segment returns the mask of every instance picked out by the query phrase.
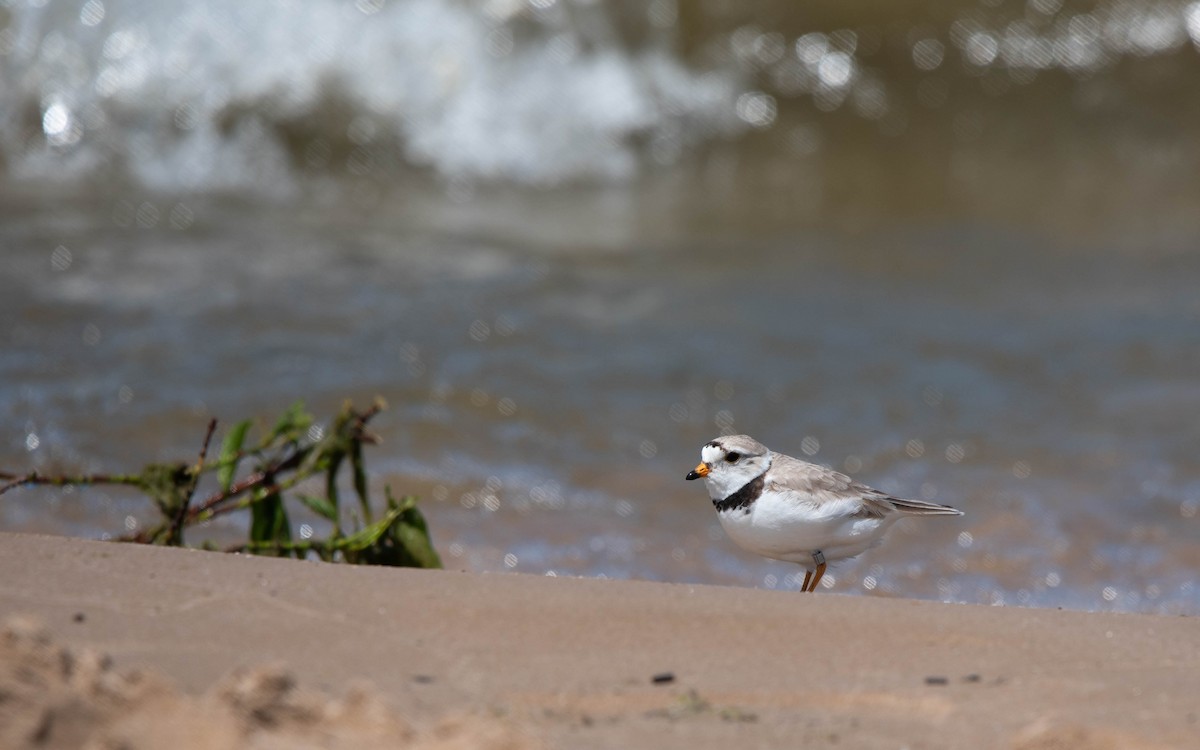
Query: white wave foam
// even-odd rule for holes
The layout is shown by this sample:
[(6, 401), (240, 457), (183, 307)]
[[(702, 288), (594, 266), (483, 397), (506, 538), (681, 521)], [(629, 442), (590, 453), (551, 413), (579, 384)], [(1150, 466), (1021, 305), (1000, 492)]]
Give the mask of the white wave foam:
[(417, 0), (406, 2), (309, 0), (172, 2), (161, 0), (90, 0), (86, 3), (0, 1), (8, 7), (8, 25), (0, 30), (0, 160), (14, 177), (76, 177), (108, 168), (129, 173), (146, 186), (167, 189), (255, 188), (284, 193), (293, 188), (297, 168), (377, 174), (413, 162), (451, 178), (512, 180), (540, 185), (578, 179), (625, 180), (638, 172), (644, 144), (652, 143), (656, 154), (679, 154), (690, 144), (737, 126), (733, 106), (739, 89), (733, 75), (692, 71), (667, 49), (666, 39), (653, 39), (642, 48), (630, 49), (618, 38), (609, 9), (598, 3)]

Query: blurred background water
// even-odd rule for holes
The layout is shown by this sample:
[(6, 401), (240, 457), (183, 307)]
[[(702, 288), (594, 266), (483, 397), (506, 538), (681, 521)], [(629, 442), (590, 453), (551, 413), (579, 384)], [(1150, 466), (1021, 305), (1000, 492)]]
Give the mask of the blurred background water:
[[(326, 416), (346, 397), (384, 396), (393, 408), (375, 424), (386, 441), (368, 458), (378, 480), (421, 495), (446, 564), (457, 568), (799, 588), (795, 567), (742, 554), (723, 537), (703, 488), (682, 481), (704, 442), (721, 433), (748, 432), (775, 448), (841, 469), (886, 490), (963, 507), (964, 519), (901, 522), (886, 545), (826, 575), (838, 592), (1094, 609), (1200, 614), (1200, 293), (1200, 2), (1028, 0), (839, 3), (556, 0), (312, 0), (300, 1), (0, 0), (0, 470), (115, 471), (194, 455), (208, 418), (270, 417), (297, 398)], [(0, 498), (0, 529), (112, 536), (152, 520), (141, 497), (101, 487), (84, 491), (22, 490)]]

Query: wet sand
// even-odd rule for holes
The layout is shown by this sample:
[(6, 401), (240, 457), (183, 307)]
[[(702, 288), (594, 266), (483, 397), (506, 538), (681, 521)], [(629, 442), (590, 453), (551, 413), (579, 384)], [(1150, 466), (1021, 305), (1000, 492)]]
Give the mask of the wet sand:
[(625, 747), (668, 748), (787, 747), (1038, 748), (1189, 747), (1200, 731), (1200, 630), (1194, 617), (1072, 612), (643, 582), (352, 567), (0, 533), (0, 614), (8, 623), (0, 642), (0, 743), (6, 747), (175, 747)]

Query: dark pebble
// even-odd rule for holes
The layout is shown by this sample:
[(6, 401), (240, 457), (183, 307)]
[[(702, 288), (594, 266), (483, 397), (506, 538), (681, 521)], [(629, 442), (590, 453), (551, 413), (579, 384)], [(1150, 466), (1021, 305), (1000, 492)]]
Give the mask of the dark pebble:
[(668, 684), (674, 682), (675, 678), (674, 674), (669, 672), (666, 672), (657, 674), (652, 677), (652, 684)]
[(966, 682), (971, 683), (977, 683), (981, 681), (981, 675), (974, 673), (967, 675), (962, 679)]
[(939, 686), (948, 684), (949, 682), (948, 678), (941, 676), (927, 676), (925, 679), (925, 684), (930, 685), (935, 685)]
[(419, 674), (412, 677), (413, 681), (420, 684), (429, 684), (434, 682), (434, 677), (427, 675)]
[(86, 616), (84, 612), (76, 612), (73, 616), (73, 621), (77, 623), (81, 623), (86, 620)]

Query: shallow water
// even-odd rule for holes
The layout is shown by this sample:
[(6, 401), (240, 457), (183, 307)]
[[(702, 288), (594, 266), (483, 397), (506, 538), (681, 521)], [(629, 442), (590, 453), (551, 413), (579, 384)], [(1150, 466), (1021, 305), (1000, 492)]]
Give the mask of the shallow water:
[[(4, 285), (3, 413), (9, 465), (100, 470), (193, 454), (209, 414), (231, 421), (251, 412), (266, 417), (298, 397), (329, 414), (342, 397), (383, 395), (393, 407), (377, 425), (386, 442), (370, 456), (374, 470), (400, 489), (420, 491), (449, 564), (463, 567), (796, 587), (793, 569), (738, 553), (723, 539), (702, 488), (682, 481), (703, 442), (724, 431), (747, 431), (783, 450), (848, 470), (886, 490), (951, 503), (968, 511), (966, 518), (905, 522), (885, 547), (833, 571), (838, 588), (963, 600), (1192, 611), (1199, 485), (1195, 452), (1200, 386), (1185, 376), (1200, 367), (1196, 261), (1188, 255), (1146, 259), (1065, 256), (1036, 238), (996, 240), (989, 232), (968, 229), (849, 239), (800, 235), (789, 241), (633, 247), (621, 253), (556, 252), (440, 236), (330, 217), (289, 224), (281, 211), (209, 207), (186, 232), (161, 227), (136, 233), (105, 227), (92, 210), (59, 209), (31, 219), (31, 236), (12, 243)], [(147, 520), (136, 500), (98, 489), (84, 492), (28, 491), (5, 496), (4, 526), (91, 535), (123, 530), (126, 516)], [(66, 269), (56, 270), (48, 245), (76, 248)]]
[[(472, 100), (470, 86), (427, 98), (418, 115), (397, 117), (402, 105), (362, 93), (383, 85), (336, 55), (285, 58), (256, 78), (236, 74), (254, 58), (249, 41), (208, 52), (196, 81), (154, 77), (156, 16), (130, 26), (137, 3), (106, 3), (100, 21), (62, 5), (7, 4), (5, 114), (32, 105), (34, 117), (0, 117), (0, 253), (0, 470), (120, 470), (194, 455), (208, 418), (270, 417), (298, 398), (326, 417), (346, 398), (386, 397), (392, 408), (374, 424), (385, 442), (367, 456), (378, 482), (421, 494), (447, 565), (467, 568), (799, 588), (794, 566), (760, 560), (731, 547), (700, 485), (682, 481), (704, 442), (723, 432), (748, 432), (777, 449), (842, 469), (884, 490), (956, 505), (966, 517), (901, 522), (882, 547), (832, 570), (826, 579), (838, 591), (962, 601), (1138, 611), (1200, 612), (1193, 572), (1200, 563), (1200, 320), (1196, 125), (1194, 4), (1099, 4), (1095, 18), (1129, 18), (1121, 38), (1061, 10), (1023, 26), (999, 25), (997, 56), (989, 63), (984, 11), (949, 6), (946, 18), (805, 21), (767, 4), (756, 22), (716, 14), (662, 22), (642, 41), (676, 69), (674, 96), (693, 105), (689, 115), (655, 100), (638, 118), (615, 120), (561, 93), (596, 86), (596, 59), (578, 59), (547, 82), (527, 58), (566, 33), (614, 55), (605, 69), (644, 83), (648, 58), (597, 35), (588, 18), (490, 18), (448, 3), (416, 2), (360, 16), (391, 19), (396, 35), (376, 29), (359, 54), (417, 77), (425, 61), (405, 51), (406, 13), (458, 13), (468, 45), (508, 34), (513, 67), (478, 73), (489, 96)], [(139, 497), (97, 487), (86, 491), (20, 490), (0, 498), (0, 528), (101, 536), (151, 521)], [(1042, 68), (1035, 38), (1074, 30), (1104, 55), (1081, 70), (1066, 56)], [(436, 115), (479, 107), (520, 130), (500, 146), (490, 119), (463, 134)], [(352, 77), (343, 99), (266, 96), (333, 73)], [(527, 102), (533, 121), (504, 110), (495, 95), (546, 89), (558, 95)], [(771, 50), (782, 38), (794, 67), (818, 76), (798, 90)], [(328, 11), (334, 36), (353, 33), (361, 18)], [(166, 123), (187, 99), (202, 128)], [(323, 148), (345, 160), (346, 170), (304, 159)], [(279, 44), (244, 17), (239, 38)], [(225, 127), (234, 110), (267, 128)], [(455, 156), (427, 149), (439, 131)], [(881, 86), (889, 106), (880, 114), (870, 95)], [(195, 85), (223, 82), (198, 104)], [(619, 28), (624, 6), (600, 6)], [(841, 30), (858, 28), (853, 55)]]

